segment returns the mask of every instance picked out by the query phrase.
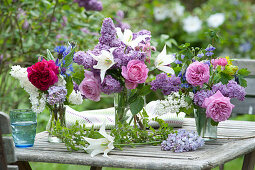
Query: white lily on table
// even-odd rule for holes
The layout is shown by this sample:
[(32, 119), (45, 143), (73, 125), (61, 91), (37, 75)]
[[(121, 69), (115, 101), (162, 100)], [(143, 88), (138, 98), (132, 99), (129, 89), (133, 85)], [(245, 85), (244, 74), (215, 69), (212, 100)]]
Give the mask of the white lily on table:
[(134, 49), (134, 48), (138, 46), (141, 41), (145, 41), (145, 39), (150, 37), (150, 35), (140, 35), (136, 38), (133, 41), (133, 32), (131, 30), (127, 29), (124, 30), (124, 33), (122, 33), (121, 28), (117, 27), (116, 30), (117, 35), (118, 37), (125, 45), (130, 46)]
[(166, 51), (166, 45), (165, 45), (162, 51), (157, 57), (155, 60), (155, 67), (160, 70), (166, 73), (172, 74), (173, 75), (175, 73), (173, 69), (169, 66), (171, 63), (175, 61), (175, 56), (172, 54), (168, 54), (167, 56)]
[(113, 54), (112, 54), (115, 48), (111, 48), (111, 49), (108, 50), (110, 51), (102, 50), (100, 55), (97, 56), (91, 53), (89, 54), (99, 63), (92, 68), (96, 69), (100, 69), (100, 74), (101, 82), (103, 82), (105, 75), (106, 71), (110, 68), (115, 64)]
[(87, 147), (82, 148), (89, 153), (90, 153), (91, 157), (93, 157), (101, 153), (104, 153), (103, 157), (110, 157), (106, 154), (109, 152), (114, 149), (113, 141), (114, 143), (114, 137), (111, 136), (106, 133), (105, 128), (105, 124), (104, 122), (102, 126), (99, 131), (99, 132), (104, 138), (95, 139), (89, 138), (84, 137), (84, 138), (90, 145)]

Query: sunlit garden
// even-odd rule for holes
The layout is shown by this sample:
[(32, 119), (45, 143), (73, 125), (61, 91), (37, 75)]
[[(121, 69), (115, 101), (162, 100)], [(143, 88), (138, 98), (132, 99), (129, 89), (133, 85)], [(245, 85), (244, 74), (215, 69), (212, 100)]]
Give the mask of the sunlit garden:
[[(2, 0), (0, 4), (0, 111), (8, 114), (14, 109), (31, 109), (37, 116), (36, 134), (47, 130), (49, 134), (49, 143), (61, 143), (70, 153), (81, 152), (85, 155), (100, 159), (111, 159), (111, 153), (121, 152), (122, 148), (132, 148), (138, 145), (145, 145), (151, 147), (157, 147), (158, 151), (171, 154), (201, 151), (207, 146), (204, 138), (213, 139), (217, 137), (217, 128), (221, 123), (227, 120), (255, 121), (253, 102), (247, 110), (239, 111), (236, 103), (245, 102), (247, 97), (252, 97), (247, 90), (253, 87), (247, 87), (247, 78), (253, 78), (252, 71), (236, 64), (235, 60), (255, 60), (255, 2), (251, 0), (144, 0), (45, 0), (38, 1), (26, 0)], [(90, 169), (90, 166), (79, 165), (79, 163), (47, 163), (28, 161), (33, 170), (57, 170)], [(223, 165), (225, 170), (242, 169), (244, 156), (239, 156)], [(197, 132), (183, 130), (173, 131), (182, 127), (184, 118), (195, 118), (196, 122), (195, 128)], [(205, 136), (206, 126), (214, 127), (216, 131), (212, 136)], [(123, 168), (102, 167), (106, 170)], [(213, 165), (213, 170), (221, 167)]]

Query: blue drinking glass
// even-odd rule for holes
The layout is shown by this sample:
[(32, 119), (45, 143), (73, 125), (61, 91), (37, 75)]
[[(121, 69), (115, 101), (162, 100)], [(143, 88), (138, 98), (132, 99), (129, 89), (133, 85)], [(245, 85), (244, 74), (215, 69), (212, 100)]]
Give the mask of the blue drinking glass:
[(37, 121), (37, 116), (35, 112), (34, 112), (30, 109), (17, 109), (10, 111), (10, 117), (12, 130), (12, 134), (14, 142), (16, 147), (24, 148), (28, 147), (32, 147), (34, 145), (34, 141), (36, 133)]

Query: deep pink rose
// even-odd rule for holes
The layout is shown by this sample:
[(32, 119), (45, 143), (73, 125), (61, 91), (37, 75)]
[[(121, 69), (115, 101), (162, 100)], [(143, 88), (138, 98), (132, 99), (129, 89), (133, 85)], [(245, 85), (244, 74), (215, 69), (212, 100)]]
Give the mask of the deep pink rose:
[[(146, 80), (148, 76), (149, 69), (147, 67), (144, 63), (143, 61), (137, 60), (132, 60), (128, 62), (127, 66), (122, 66), (122, 75), (125, 79), (126, 85), (127, 88), (132, 89), (136, 88), (137, 84), (140, 83), (144, 83)], [(132, 86), (131, 84), (132, 82)]]
[(226, 58), (217, 58), (219, 59), (214, 59), (211, 61), (213, 65), (214, 69), (215, 68), (219, 65), (225, 67), (226, 66), (228, 62)]
[(199, 85), (201, 88), (204, 83), (208, 83), (210, 77), (210, 73), (209, 66), (206, 64), (202, 62), (197, 62), (197, 61), (191, 64), (190, 64), (186, 71), (186, 79), (190, 85), (197, 86)]
[(212, 118), (215, 122), (219, 122), (227, 120), (230, 116), (233, 108), (234, 108), (234, 105), (230, 103), (230, 98), (228, 97), (224, 97), (220, 91), (217, 91), (215, 94), (210, 97), (205, 99), (203, 103), (203, 107), (206, 108), (206, 116)]
[(59, 70), (54, 61), (52, 60), (48, 61), (44, 60), (40, 62), (38, 62), (30, 67), (27, 68), (28, 76), (29, 81), (36, 87), (41, 90), (44, 91), (48, 90), (50, 86), (56, 84), (54, 83), (58, 82), (58, 78)]
[(79, 89), (82, 95), (83, 95), (87, 98), (94, 101), (99, 101), (100, 99), (100, 84), (98, 80), (98, 79), (95, 78), (93, 73), (89, 71), (85, 70), (85, 77), (79, 86)]

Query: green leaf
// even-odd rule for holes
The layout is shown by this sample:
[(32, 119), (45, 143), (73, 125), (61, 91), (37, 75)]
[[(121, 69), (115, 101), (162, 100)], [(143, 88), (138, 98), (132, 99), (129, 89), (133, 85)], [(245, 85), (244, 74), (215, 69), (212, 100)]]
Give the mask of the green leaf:
[(139, 92), (138, 91), (139, 95), (144, 96), (148, 95), (151, 91), (150, 87), (151, 89), (150, 85), (147, 85), (143, 86), (143, 87)]
[(219, 122), (215, 122), (212, 118), (211, 121), (211, 125), (214, 126), (218, 126)]
[(243, 87), (247, 87), (247, 82), (244, 78), (243, 76), (238, 76), (239, 84)]
[(75, 47), (71, 50), (72, 51), (67, 54), (69, 55), (66, 55), (65, 60), (65, 62), (64, 67), (67, 68), (73, 61), (73, 55), (75, 51)]
[(67, 92), (67, 96), (68, 98), (71, 93), (72, 93), (73, 89), (73, 81), (71, 77), (72, 76), (66, 76), (65, 81), (66, 79), (66, 86)]
[(223, 84), (227, 84), (229, 80), (231, 80), (233, 77), (229, 75), (222, 72), (220, 72), (220, 80)]
[(54, 58), (49, 49), (47, 49), (47, 61), (52, 60), (54, 60)]
[(142, 97), (138, 97), (134, 102), (130, 104), (130, 109), (132, 114), (135, 115), (141, 111), (143, 109), (144, 105), (144, 99)]
[(242, 75), (243, 76), (248, 76), (250, 73), (249, 69), (248, 71), (247, 68), (243, 68), (239, 70), (238, 69), (238, 74)]

